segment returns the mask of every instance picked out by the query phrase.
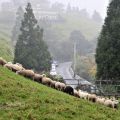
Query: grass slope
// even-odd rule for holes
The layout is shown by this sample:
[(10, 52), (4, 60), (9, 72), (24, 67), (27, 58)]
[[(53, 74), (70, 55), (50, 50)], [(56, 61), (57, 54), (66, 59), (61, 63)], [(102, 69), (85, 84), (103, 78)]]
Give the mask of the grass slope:
[(4, 58), (9, 61), (12, 61), (13, 59), (13, 49), (11, 41), (11, 37), (10, 33), (11, 35), (11, 30), (10, 25), (4, 25), (0, 24), (0, 56)]
[(47, 87), (29, 80), (15, 74), (4, 68), (0, 67), (0, 120), (120, 120), (120, 112), (119, 110), (115, 110), (102, 106), (103, 105), (94, 104), (90, 102), (73, 97), (66, 94)]

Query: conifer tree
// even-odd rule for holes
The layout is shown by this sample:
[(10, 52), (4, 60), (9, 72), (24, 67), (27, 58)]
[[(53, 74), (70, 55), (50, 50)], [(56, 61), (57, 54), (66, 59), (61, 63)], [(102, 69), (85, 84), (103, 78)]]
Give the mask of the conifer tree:
[(15, 63), (18, 62), (22, 64), (25, 67), (29, 69), (34, 69), (38, 71), (49, 70), (50, 68), (51, 57), (46, 44), (45, 43), (43, 39), (43, 29), (40, 29), (39, 24), (38, 26), (37, 21), (33, 13), (33, 11), (30, 3), (28, 3), (26, 10), (26, 12), (24, 14), (24, 18), (22, 22), (22, 25), (20, 29), (21, 33), (19, 36), (19, 38), (16, 44), (15, 51), (15, 57), (14, 61)]
[(96, 50), (96, 54), (97, 72), (97, 79), (104, 79), (116, 80), (120, 79), (120, 0), (112, 0), (110, 3), (109, 8), (108, 6), (107, 16), (100, 35), (98, 39), (98, 45)]

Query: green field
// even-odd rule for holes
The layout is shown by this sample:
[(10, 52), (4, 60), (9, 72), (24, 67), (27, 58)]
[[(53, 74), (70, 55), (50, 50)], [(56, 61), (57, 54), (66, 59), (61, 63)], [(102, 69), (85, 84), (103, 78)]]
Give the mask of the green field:
[(34, 82), (28, 79), (26, 79), (20, 76), (15, 74), (4, 68), (0, 67), (0, 120), (120, 120), (120, 110), (114, 110), (105, 106), (96, 104), (70, 96), (66, 94), (47, 87), (40, 84)]

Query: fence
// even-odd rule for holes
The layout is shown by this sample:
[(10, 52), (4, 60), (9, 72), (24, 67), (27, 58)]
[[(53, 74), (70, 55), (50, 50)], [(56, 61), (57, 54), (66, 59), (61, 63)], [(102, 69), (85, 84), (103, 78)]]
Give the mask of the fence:
[(86, 91), (90, 93), (94, 93), (101, 96), (105, 96), (109, 97), (114, 96), (118, 98), (120, 97), (120, 80), (113, 80), (115, 81), (109, 80), (96, 80), (94, 84), (91, 83), (83, 79), (64, 79), (64, 80), (66, 84), (71, 86), (75, 88), (78, 88), (84, 91)]
[(110, 96), (120, 97), (120, 80), (97, 80), (96, 79), (95, 84), (102, 92), (101, 91), (102, 95), (107, 96), (111, 97)]
[(90, 93), (95, 93), (95, 94), (99, 91), (95, 85), (91, 83), (86, 80), (82, 79), (64, 79), (64, 80), (67, 86), (68, 85), (69, 85), (73, 87), (74, 88), (78, 88), (84, 91), (86, 91)]

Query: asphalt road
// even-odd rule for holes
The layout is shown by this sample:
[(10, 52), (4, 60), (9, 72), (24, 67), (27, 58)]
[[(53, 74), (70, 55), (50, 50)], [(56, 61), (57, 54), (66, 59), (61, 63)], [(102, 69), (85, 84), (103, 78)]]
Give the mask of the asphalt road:
[(72, 73), (71, 75), (70, 70), (72, 62), (66, 62), (64, 63), (60, 63), (58, 67), (56, 69), (57, 73), (62, 76), (66, 84), (72, 86), (74, 88), (78, 85), (78, 81), (74, 79)]
[(72, 86), (74, 89), (78, 84), (78, 80), (75, 79), (79, 79), (80, 80), (79, 83), (82, 84), (91, 84), (91, 83), (84, 79), (78, 76), (77, 75), (74, 79), (73, 75), (74, 75), (73, 71), (70, 72), (72, 62), (66, 62), (64, 63), (60, 63), (58, 67), (56, 68), (57, 74), (61, 75), (63, 78), (66, 84)]

